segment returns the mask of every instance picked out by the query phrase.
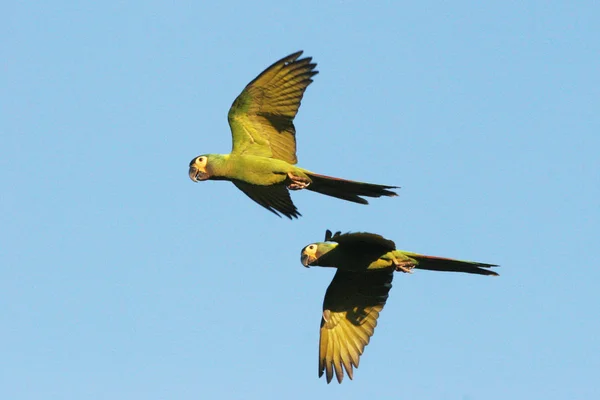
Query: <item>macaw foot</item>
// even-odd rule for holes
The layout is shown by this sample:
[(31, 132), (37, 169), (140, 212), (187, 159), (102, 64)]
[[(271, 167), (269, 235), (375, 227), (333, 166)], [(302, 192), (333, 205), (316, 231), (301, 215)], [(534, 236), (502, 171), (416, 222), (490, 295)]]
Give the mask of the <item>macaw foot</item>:
[(393, 263), (396, 269), (396, 271), (401, 271), (405, 273), (412, 273), (412, 269), (416, 266), (413, 262), (409, 261), (400, 261), (393, 259)]
[(290, 183), (288, 183), (287, 188), (290, 190), (300, 190), (304, 189), (309, 186), (311, 182), (310, 179), (292, 174), (290, 171), (287, 175)]

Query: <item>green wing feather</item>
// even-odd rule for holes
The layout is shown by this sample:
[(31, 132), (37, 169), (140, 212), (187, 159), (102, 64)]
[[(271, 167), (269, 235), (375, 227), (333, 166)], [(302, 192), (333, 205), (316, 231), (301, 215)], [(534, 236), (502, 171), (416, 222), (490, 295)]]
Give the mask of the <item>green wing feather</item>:
[(296, 152), (295, 129), (293, 120), (297, 113), (305, 90), (312, 81), (311, 77), (319, 73), (314, 70), (316, 64), (311, 62), (311, 58), (297, 59), (303, 52), (299, 51), (276, 62), (264, 71), (250, 83), (246, 87), (233, 103), (228, 114), (228, 119), (232, 135), (233, 143), (232, 154), (239, 154), (260, 156), (280, 159), (292, 164), (297, 163)]
[(384, 271), (371, 271), (367, 273), (338, 270), (327, 290), (324, 301), (320, 332), (319, 355), (319, 377), (325, 373), (328, 384), (332, 379), (334, 374), (340, 384), (343, 378), (345, 370), (349, 377), (353, 379), (353, 368), (358, 367), (360, 357), (374, 332), (379, 314), (382, 310), (387, 300), (393, 277), (393, 269), (388, 269)]

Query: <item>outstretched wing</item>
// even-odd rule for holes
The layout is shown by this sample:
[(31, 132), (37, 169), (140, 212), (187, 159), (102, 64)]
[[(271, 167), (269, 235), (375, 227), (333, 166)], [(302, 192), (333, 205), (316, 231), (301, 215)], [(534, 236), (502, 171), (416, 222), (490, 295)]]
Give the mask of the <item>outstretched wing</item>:
[(297, 163), (296, 152), (295, 129), (293, 120), (297, 113), (305, 90), (312, 81), (311, 77), (319, 72), (314, 70), (316, 64), (311, 62), (311, 58), (297, 59), (303, 52), (299, 51), (276, 62), (264, 71), (250, 83), (246, 87), (233, 103), (228, 114), (228, 120), (232, 134), (233, 144), (232, 153), (270, 157), (283, 160), (292, 164)]
[(235, 186), (246, 194), (251, 199), (268, 210), (279, 216), (282, 214), (290, 219), (297, 218), (301, 215), (293, 203), (286, 187), (282, 185), (262, 186), (250, 184), (242, 181), (232, 180)]
[(377, 319), (387, 300), (393, 277), (393, 268), (391, 269), (370, 271), (366, 272), (354, 272), (338, 270), (327, 290), (324, 301), (320, 332), (319, 355), (319, 378), (325, 372), (328, 384), (332, 379), (335, 371), (337, 381), (341, 383), (345, 370), (351, 380), (353, 376), (353, 367), (357, 368), (359, 364), (359, 359), (374, 332), (377, 323)]

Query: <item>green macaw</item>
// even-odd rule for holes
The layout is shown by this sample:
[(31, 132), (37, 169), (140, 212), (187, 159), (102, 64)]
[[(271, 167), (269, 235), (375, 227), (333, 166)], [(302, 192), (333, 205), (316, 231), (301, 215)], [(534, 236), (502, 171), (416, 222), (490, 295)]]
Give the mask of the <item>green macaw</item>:
[(297, 167), (295, 131), (293, 120), (297, 113), (305, 90), (312, 81), (311, 77), (317, 74), (315, 63), (311, 63), (311, 58), (297, 59), (303, 52), (299, 51), (276, 62), (251, 81), (233, 103), (228, 114), (228, 120), (232, 134), (233, 146), (230, 154), (208, 154), (197, 156), (190, 162), (189, 177), (195, 182), (207, 180), (228, 180), (254, 201), (277, 215), (283, 214), (291, 219), (301, 215), (291, 200), (288, 190), (306, 189), (345, 200), (362, 204), (369, 204), (360, 196), (377, 197), (398, 195), (390, 190), (397, 187), (351, 181), (317, 174), (301, 168)]
[(428, 256), (397, 250), (394, 242), (372, 233), (332, 233), (327, 229), (324, 242), (310, 244), (303, 248), (301, 254), (301, 262), (305, 267), (316, 266), (337, 268), (337, 271), (325, 294), (320, 330), (319, 357), (319, 377), (326, 373), (327, 384), (331, 381), (335, 372), (338, 382), (342, 382), (345, 370), (351, 380), (353, 377), (353, 367), (359, 367), (359, 358), (374, 332), (379, 314), (385, 305), (395, 270), (409, 273), (414, 269), (460, 272), (475, 274), (497, 276), (497, 273), (487, 269), (498, 265)]

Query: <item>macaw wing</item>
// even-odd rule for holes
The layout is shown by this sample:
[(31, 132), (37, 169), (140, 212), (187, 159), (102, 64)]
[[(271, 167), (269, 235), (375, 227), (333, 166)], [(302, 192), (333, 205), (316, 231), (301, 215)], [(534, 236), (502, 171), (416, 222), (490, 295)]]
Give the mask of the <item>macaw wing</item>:
[(293, 120), (297, 113), (305, 90), (312, 81), (311, 77), (319, 72), (313, 70), (317, 64), (311, 63), (311, 58), (297, 59), (302, 54), (302, 50), (281, 59), (273, 64), (247, 85), (240, 95), (235, 99), (228, 113), (228, 120), (232, 134), (233, 145), (231, 153), (269, 157), (280, 159), (292, 164), (297, 163), (296, 152), (295, 129)]
[(355, 272), (338, 270), (327, 290), (324, 301), (320, 332), (319, 355), (319, 378), (325, 372), (328, 384), (332, 379), (335, 371), (337, 381), (341, 383), (345, 370), (351, 380), (353, 376), (353, 367), (357, 368), (359, 364), (359, 359), (374, 332), (377, 323), (377, 319), (387, 300), (393, 277), (393, 269), (387, 269), (364, 272)]
[(341, 231), (336, 231), (338, 232), (333, 233), (329, 230), (326, 230), (325, 237), (324, 241), (325, 239), (326, 243), (327, 241), (331, 241), (332, 237), (336, 236), (341, 235)]
[(341, 234), (339, 231), (332, 235), (330, 230), (326, 230), (326, 241), (331, 241), (339, 243), (342, 246), (354, 249), (360, 249), (364, 251), (370, 251), (379, 252), (383, 254), (396, 249), (396, 245), (392, 240), (386, 239), (380, 235), (365, 232), (347, 233)]
[(235, 186), (243, 192), (250, 198), (257, 203), (272, 212), (279, 217), (282, 214), (290, 219), (297, 218), (301, 216), (291, 199), (289, 192), (285, 186), (281, 185), (262, 186), (250, 184), (242, 181), (232, 180)]

